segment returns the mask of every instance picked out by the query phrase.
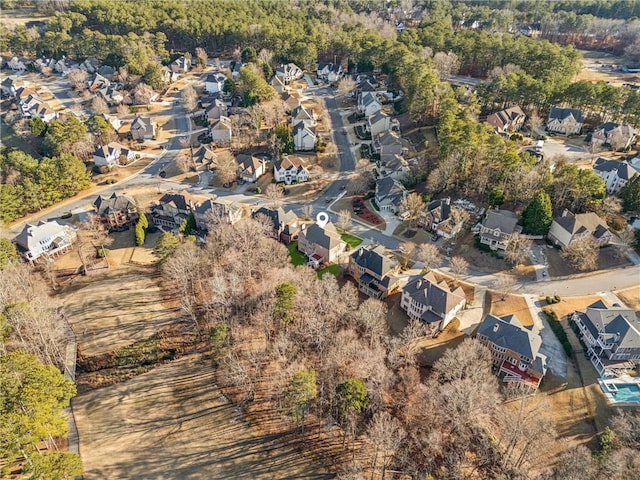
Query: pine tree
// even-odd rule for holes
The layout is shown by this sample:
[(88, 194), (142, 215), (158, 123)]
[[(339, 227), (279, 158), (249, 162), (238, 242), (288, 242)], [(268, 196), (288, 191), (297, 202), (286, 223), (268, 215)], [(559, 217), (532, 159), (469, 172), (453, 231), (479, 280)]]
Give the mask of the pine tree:
[(553, 219), (553, 215), (551, 201), (549, 196), (546, 192), (541, 190), (534, 197), (526, 208), (523, 213), (522, 219), (525, 232), (534, 235), (544, 235), (548, 232)]

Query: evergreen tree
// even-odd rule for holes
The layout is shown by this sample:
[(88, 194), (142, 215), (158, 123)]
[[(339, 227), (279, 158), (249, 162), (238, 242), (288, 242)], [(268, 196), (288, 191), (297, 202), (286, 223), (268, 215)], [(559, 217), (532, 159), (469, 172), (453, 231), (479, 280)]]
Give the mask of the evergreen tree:
[(546, 235), (548, 232), (553, 219), (553, 211), (550, 196), (544, 191), (539, 191), (534, 197), (524, 211), (522, 216), (522, 220), (525, 232), (534, 235)]
[(171, 255), (177, 248), (180, 243), (178, 237), (170, 232), (166, 232), (161, 234), (154, 250), (154, 254), (162, 261)]
[(627, 184), (623, 189), (620, 194), (623, 203), (623, 207), (625, 211), (636, 211), (640, 210), (640, 175), (635, 175)]
[(18, 254), (17, 250), (15, 246), (9, 239), (5, 238), (0, 238), (0, 270), (10, 263), (14, 262), (18, 260)]
[(136, 246), (140, 246), (144, 244), (145, 240), (145, 229), (142, 222), (139, 219), (135, 227), (135, 242)]

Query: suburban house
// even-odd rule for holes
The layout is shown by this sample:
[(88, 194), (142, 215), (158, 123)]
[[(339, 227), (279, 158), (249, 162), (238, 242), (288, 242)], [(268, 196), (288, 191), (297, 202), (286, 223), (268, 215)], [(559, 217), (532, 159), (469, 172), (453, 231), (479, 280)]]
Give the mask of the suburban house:
[(611, 149), (616, 151), (629, 149), (637, 137), (637, 130), (627, 123), (620, 124), (612, 122), (606, 122), (595, 129), (592, 134), (591, 139), (592, 144), (596, 146), (608, 145)]
[(215, 163), (217, 157), (215, 153), (204, 145), (201, 145), (198, 149), (192, 152), (192, 158), (197, 168), (202, 167), (206, 167), (211, 168)]
[(547, 131), (559, 133), (566, 135), (579, 134), (581, 130), (584, 120), (582, 112), (577, 109), (553, 107), (550, 112), (548, 120), (546, 125)]
[(620, 161), (599, 157), (595, 162), (593, 168), (596, 174), (597, 174), (605, 180), (607, 192), (610, 194), (617, 194), (632, 178), (640, 173), (640, 169), (633, 166), (629, 162)]
[(94, 210), (95, 212), (108, 229), (118, 229), (135, 223), (138, 219), (138, 211), (135, 203), (133, 199), (126, 195), (118, 195), (115, 191), (111, 196), (107, 197), (99, 195), (93, 203)]
[(382, 110), (382, 104), (378, 100), (374, 92), (366, 92), (358, 98), (357, 109), (358, 113), (366, 117), (369, 117)]
[(262, 207), (252, 214), (252, 218), (260, 218), (259, 216), (263, 215), (270, 220), (273, 227), (270, 233), (270, 236), (286, 244), (289, 244), (297, 239), (300, 231), (301, 225), (297, 216), (292, 210), (286, 211), (281, 207), (274, 209), (269, 209), (265, 207)]
[(269, 83), (272, 87), (278, 94), (282, 94), (286, 92), (287, 91), (287, 87), (278, 75), (274, 75), (269, 82)]
[(8, 97), (13, 98), (16, 94), (19, 87), (16, 83), (11, 77), (7, 77), (1, 82), (0, 86), (3, 97)]
[(379, 299), (387, 297), (397, 286), (397, 277), (394, 275), (399, 271), (400, 267), (393, 257), (389, 256), (384, 246), (380, 245), (370, 245), (365, 247), (360, 247), (350, 254), (347, 272), (354, 278), (358, 285), (358, 289), (370, 297)]
[(376, 162), (376, 171), (378, 177), (390, 176), (396, 179), (401, 180), (405, 178), (410, 169), (409, 163), (407, 161), (402, 155), (396, 154), (386, 154), (384, 155), (380, 155), (380, 160)]
[(236, 203), (219, 198), (214, 200), (210, 199), (196, 205), (192, 211), (195, 219), (197, 228), (200, 230), (205, 231), (209, 229), (209, 226), (221, 223), (234, 224), (242, 218), (242, 207)]
[(524, 124), (526, 116), (519, 106), (514, 106), (492, 114), (487, 117), (486, 121), (491, 125), (492, 125), (496, 132), (500, 134), (504, 134), (516, 132), (520, 130)]
[(44, 102), (40, 96), (34, 92), (27, 95), (23, 95), (23, 91), (19, 91), (18, 94), (20, 95), (18, 99), (18, 107), (21, 113), (25, 117), (30, 117), (31, 113), (30, 111), (38, 106)]
[(96, 92), (96, 94), (104, 99), (107, 104), (112, 106), (121, 104), (124, 100), (124, 96), (122, 92), (116, 89), (114, 86), (111, 85), (106, 87), (98, 89)]
[(617, 304), (608, 308), (601, 300), (590, 305), (583, 311), (577, 311), (573, 313), (572, 318), (579, 330), (579, 335), (586, 348), (588, 357), (600, 375), (605, 376), (617, 376), (633, 369), (640, 361), (640, 323), (637, 318), (634, 310), (621, 307)]
[(314, 150), (316, 144), (317, 138), (313, 127), (307, 125), (305, 121), (301, 120), (294, 124), (292, 132), (294, 141), (294, 149), (297, 151), (309, 151)]
[(101, 117), (105, 119), (111, 126), (117, 133), (123, 125), (123, 123), (117, 116), (108, 114), (102, 114)]
[(13, 57), (6, 62), (7, 68), (8, 68), (16, 72), (23, 72), (25, 71), (27, 67), (26, 62), (27, 64), (27, 61), (19, 58), (17, 57)]
[(150, 117), (142, 116), (136, 116), (131, 124), (130, 131), (131, 138), (135, 140), (153, 139), (156, 134), (156, 124), (152, 121)]
[(103, 76), (98, 73), (95, 73), (87, 79), (87, 86), (90, 92), (94, 92), (100, 89), (108, 87), (112, 84), (107, 78)]
[(457, 207), (451, 207), (450, 198), (448, 197), (443, 199), (433, 200), (427, 205), (418, 221), (418, 225), (423, 227), (425, 230), (433, 232), (439, 236), (448, 239), (454, 237), (464, 227), (464, 217)]
[(222, 117), (228, 117), (228, 109), (227, 105), (223, 101), (218, 98), (215, 98), (211, 105), (205, 109), (204, 113), (204, 117), (210, 125), (216, 122)]
[(47, 102), (40, 102), (42, 103), (37, 103), (29, 110), (28, 115), (32, 118), (37, 117), (43, 120), (44, 123), (48, 123), (59, 116), (58, 112), (54, 111)]
[(551, 225), (548, 233), (548, 237), (555, 245), (559, 245), (562, 249), (566, 248), (578, 239), (586, 236), (591, 235), (595, 238), (599, 246), (603, 246), (609, 243), (612, 237), (605, 221), (592, 212), (579, 214), (575, 214), (565, 209), (561, 217), (554, 218)]
[(78, 68), (87, 72), (88, 73), (93, 73), (97, 71), (100, 67), (100, 63), (99, 60), (93, 57), (91, 57), (86, 59), (81, 63), (80, 64)]
[(373, 137), (373, 142), (372, 144), (375, 151), (381, 155), (404, 155), (409, 151), (404, 145), (400, 136), (395, 131), (386, 131), (378, 136)]
[(306, 125), (310, 127), (316, 127), (316, 121), (313, 115), (313, 113), (308, 110), (303, 106), (299, 105), (293, 109), (291, 113), (291, 119), (293, 126), (301, 121), (305, 122)]
[(77, 235), (75, 231), (71, 226), (62, 224), (56, 221), (40, 222), (35, 225), (27, 224), (17, 236), (13, 240), (19, 253), (29, 262), (34, 262), (42, 256), (49, 258), (55, 257), (64, 253), (70, 248)]
[(479, 341), (490, 349), (497, 376), (505, 382), (521, 382), (534, 389), (538, 388), (547, 370), (547, 357), (540, 352), (542, 340), (539, 330), (534, 326), (524, 327), (515, 315), (507, 315), (500, 317), (488, 314), (482, 322), (476, 335)]
[(296, 108), (301, 105), (300, 101), (300, 97), (299, 97), (295, 94), (287, 92), (284, 92), (281, 97), (283, 101), (286, 104), (288, 111), (292, 111)]
[(187, 218), (195, 209), (200, 203), (185, 190), (177, 194), (169, 193), (162, 196), (156, 204), (151, 207), (151, 213), (154, 225), (165, 227), (172, 230), (178, 229)]
[(279, 77), (285, 85), (289, 84), (291, 82), (299, 79), (303, 77), (303, 70), (293, 63), (289, 63), (280, 66), (275, 70), (275, 75)]
[(331, 83), (337, 82), (341, 78), (343, 73), (341, 64), (335, 64), (331, 62), (327, 63), (319, 63), (316, 73), (317, 78)]
[(242, 68), (243, 64), (241, 61), (233, 61), (230, 66), (231, 68), (232, 79), (236, 82), (239, 78), (240, 69)]
[(247, 182), (256, 182), (260, 176), (266, 173), (266, 160), (252, 155), (241, 154), (237, 155), (238, 169), (238, 177)]
[(180, 56), (180, 57), (176, 59), (169, 64), (169, 67), (173, 73), (179, 73), (183, 74), (189, 71), (191, 67), (191, 60), (184, 56)]
[(367, 124), (366, 128), (371, 134), (372, 138), (376, 136), (384, 133), (388, 131), (392, 128), (393, 123), (391, 117), (382, 111), (378, 111), (367, 119)]
[(288, 156), (288, 155), (274, 163), (274, 180), (277, 182), (283, 182), (287, 184), (305, 182), (309, 180), (309, 172), (303, 159), (297, 156)]
[(513, 234), (521, 231), (521, 228), (517, 224), (519, 216), (510, 211), (504, 210), (489, 210), (482, 222), (480, 230), (480, 243), (488, 246), (493, 250), (506, 250), (510, 239)]
[(106, 145), (96, 147), (93, 155), (93, 159), (96, 166), (101, 167), (101, 166), (112, 167), (119, 164), (123, 156), (126, 161), (130, 160), (134, 158), (135, 152), (127, 149), (123, 149), (119, 144), (113, 142)]
[(403, 185), (397, 180), (391, 177), (384, 177), (377, 180), (375, 186), (375, 200), (380, 211), (387, 211), (392, 213), (396, 213), (399, 211), (402, 200), (406, 197), (407, 191)]
[(213, 142), (225, 145), (231, 143), (232, 133), (232, 126), (230, 121), (228, 117), (224, 116), (219, 116), (221, 117), (210, 124), (209, 134)]
[(461, 287), (453, 288), (444, 281), (438, 282), (433, 273), (429, 272), (424, 276), (412, 279), (403, 287), (400, 306), (411, 319), (421, 321), (436, 326), (440, 332), (453, 320), (458, 312), (466, 306), (466, 296)]
[(215, 72), (207, 75), (205, 79), (205, 92), (210, 94), (214, 94), (219, 93), (223, 91), (225, 82), (227, 78), (223, 73), (219, 72)]
[(308, 264), (317, 267), (321, 264), (335, 261), (337, 257), (345, 251), (347, 243), (342, 240), (340, 235), (333, 224), (329, 222), (323, 227), (315, 223), (308, 226), (309, 227), (302, 226), (301, 230), (298, 237), (298, 250), (306, 255), (309, 259)]

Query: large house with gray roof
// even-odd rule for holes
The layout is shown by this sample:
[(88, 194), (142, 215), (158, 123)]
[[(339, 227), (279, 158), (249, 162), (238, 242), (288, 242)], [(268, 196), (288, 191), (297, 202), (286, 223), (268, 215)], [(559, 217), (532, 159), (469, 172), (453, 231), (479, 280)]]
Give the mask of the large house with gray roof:
[(56, 221), (51, 221), (47, 222), (41, 221), (35, 225), (27, 224), (17, 236), (13, 240), (19, 253), (28, 261), (32, 263), (43, 257), (50, 258), (55, 257), (64, 253), (70, 248), (77, 235), (75, 231), (71, 226), (62, 224)]
[(572, 315), (572, 319), (578, 328), (580, 337), (585, 347), (589, 358), (599, 374), (605, 377), (619, 375), (633, 369), (640, 361), (640, 324), (633, 310), (616, 305), (609, 307), (600, 300), (588, 306), (585, 311), (577, 311)]
[(547, 356), (541, 353), (542, 340), (539, 330), (534, 326), (524, 327), (515, 315), (507, 315), (500, 317), (488, 313), (482, 322), (476, 335), (479, 341), (490, 349), (497, 375), (505, 382), (521, 382), (537, 390), (547, 370)]
[(553, 107), (550, 112), (548, 120), (546, 124), (547, 131), (551, 132), (560, 133), (566, 135), (579, 134), (582, 128), (584, 121), (583, 113), (577, 109)]
[(521, 231), (521, 227), (517, 226), (518, 217), (515, 213), (505, 210), (489, 210), (486, 215), (481, 225), (480, 232), (480, 243), (488, 246), (493, 250), (506, 250), (510, 240), (513, 234)]
[(297, 239), (301, 227), (300, 222), (296, 214), (292, 210), (286, 211), (281, 207), (274, 209), (269, 209), (265, 207), (262, 207), (253, 213), (251, 217), (255, 219), (262, 215), (271, 221), (273, 227), (270, 233), (270, 236), (288, 245), (292, 242)]
[(375, 189), (375, 200), (378, 206), (381, 211), (388, 211), (392, 213), (396, 213), (400, 210), (401, 202), (407, 195), (407, 191), (403, 185), (397, 180), (392, 177), (388, 176), (376, 180)]
[(114, 192), (111, 196), (107, 197), (99, 195), (93, 203), (94, 211), (105, 225), (109, 229), (119, 229), (135, 223), (138, 219), (138, 213), (136, 205), (134, 201), (131, 197)]
[(165, 227), (171, 230), (177, 230), (189, 216), (195, 211), (196, 207), (201, 203), (185, 190), (179, 193), (168, 193), (163, 195), (156, 204), (151, 207), (151, 213), (154, 225), (161, 227)]
[(306, 255), (309, 259), (309, 264), (316, 267), (323, 263), (327, 263), (335, 261), (346, 249), (346, 243), (342, 240), (340, 235), (333, 224), (329, 222), (323, 228), (317, 223), (312, 224), (307, 227), (303, 226), (299, 234), (298, 243), (298, 250)]
[(595, 173), (605, 180), (607, 192), (610, 194), (617, 194), (632, 178), (640, 173), (639, 170), (628, 162), (609, 159), (600, 156), (595, 162), (593, 168)]
[(494, 129), (498, 134), (505, 134), (519, 131), (522, 127), (526, 119), (526, 116), (522, 109), (518, 106), (514, 106), (494, 113), (488, 116), (486, 120)]
[(231, 224), (237, 223), (242, 218), (242, 207), (237, 203), (220, 198), (216, 199), (209, 199), (195, 206), (192, 211), (198, 229), (204, 231), (208, 231), (210, 226), (222, 223)]
[(378, 245), (371, 245), (366, 247), (361, 247), (354, 251), (349, 257), (349, 261), (347, 270), (348, 274), (356, 280), (360, 291), (371, 297), (380, 299), (386, 297), (397, 288), (397, 277), (394, 275), (399, 271), (400, 267), (398, 263), (389, 255), (384, 246)]
[(627, 123), (620, 124), (613, 122), (606, 122), (595, 129), (591, 137), (591, 142), (593, 145), (600, 146), (609, 145), (613, 151), (625, 150), (629, 148), (635, 140), (637, 135), (637, 131), (634, 127)]
[(410, 280), (403, 289), (400, 306), (412, 320), (418, 320), (437, 327), (440, 332), (454, 319), (456, 315), (466, 304), (466, 297), (463, 290), (459, 287), (455, 288), (449, 287), (446, 281), (438, 282), (433, 273), (429, 273), (423, 276)]
[(597, 214), (590, 212), (579, 214), (575, 214), (565, 209), (562, 216), (553, 219), (548, 235), (549, 240), (563, 249), (569, 246), (577, 240), (590, 235), (596, 240), (599, 246), (604, 246), (612, 239), (612, 235), (607, 226), (606, 222), (600, 218)]

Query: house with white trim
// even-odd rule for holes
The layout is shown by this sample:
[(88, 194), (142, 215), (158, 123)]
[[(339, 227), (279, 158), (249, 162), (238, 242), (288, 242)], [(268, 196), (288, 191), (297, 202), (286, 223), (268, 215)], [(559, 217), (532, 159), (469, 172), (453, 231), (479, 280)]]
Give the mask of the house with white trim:
[(289, 64), (284, 64), (277, 68), (274, 75), (278, 76), (285, 85), (289, 84), (291, 82), (302, 78), (304, 73), (303, 70), (293, 63), (287, 63)]
[(274, 163), (274, 180), (278, 183), (283, 182), (288, 185), (292, 183), (299, 183), (308, 181), (309, 177), (309, 172), (306, 166), (306, 162), (300, 157), (287, 155)]
[(400, 182), (392, 177), (388, 176), (376, 180), (375, 189), (375, 200), (380, 211), (387, 211), (393, 213), (397, 213), (400, 209), (402, 201), (407, 195), (407, 190)]
[(226, 145), (230, 143), (232, 138), (232, 126), (229, 118), (225, 116), (221, 116), (210, 125), (209, 134), (213, 142)]
[(591, 143), (596, 146), (608, 145), (613, 150), (617, 151), (626, 150), (631, 147), (635, 140), (638, 132), (634, 127), (627, 123), (620, 124), (613, 122), (606, 122), (595, 129), (592, 134), (591, 139)]
[(593, 212), (589, 212), (580, 214), (575, 214), (565, 209), (560, 217), (555, 217), (553, 220), (547, 235), (550, 241), (564, 249), (579, 239), (588, 236), (592, 236), (600, 247), (606, 245), (612, 240), (612, 235), (608, 228), (606, 222)]
[(382, 104), (378, 100), (376, 94), (373, 92), (366, 92), (358, 98), (357, 109), (358, 113), (366, 117), (369, 117), (373, 115), (382, 110)]
[(28, 261), (32, 263), (42, 257), (49, 258), (54, 258), (66, 252), (71, 246), (77, 237), (75, 230), (71, 226), (60, 223), (57, 221), (40, 222), (35, 225), (27, 224), (17, 236), (13, 240), (19, 253)]
[(399, 285), (399, 280), (396, 274), (400, 271), (400, 266), (391, 253), (390, 254), (383, 245), (370, 245), (366, 246), (362, 246), (350, 254), (347, 273), (354, 278), (360, 291), (373, 298), (381, 299), (386, 297), (397, 289)]
[(640, 168), (636, 168), (628, 162), (609, 159), (600, 156), (595, 162), (593, 166), (595, 173), (605, 180), (607, 193), (610, 194), (617, 194), (634, 177), (640, 173)]
[(518, 233), (523, 229), (517, 223), (519, 218), (517, 214), (507, 210), (489, 210), (482, 222), (480, 230), (480, 243), (488, 246), (493, 250), (506, 250), (513, 233)]
[(584, 118), (582, 113), (579, 109), (553, 107), (550, 112), (546, 125), (547, 131), (566, 135), (579, 134), (584, 122)]
[(297, 151), (310, 151), (314, 150), (317, 141), (317, 137), (313, 127), (309, 126), (305, 121), (301, 120), (294, 124), (292, 132), (294, 141), (294, 149)]
[(207, 75), (205, 79), (205, 92), (210, 94), (214, 94), (223, 92), (225, 82), (228, 78), (221, 72), (214, 72)]
[(238, 177), (245, 181), (253, 183), (257, 181), (259, 177), (266, 173), (266, 160), (252, 155), (241, 154), (237, 155), (238, 169)]

